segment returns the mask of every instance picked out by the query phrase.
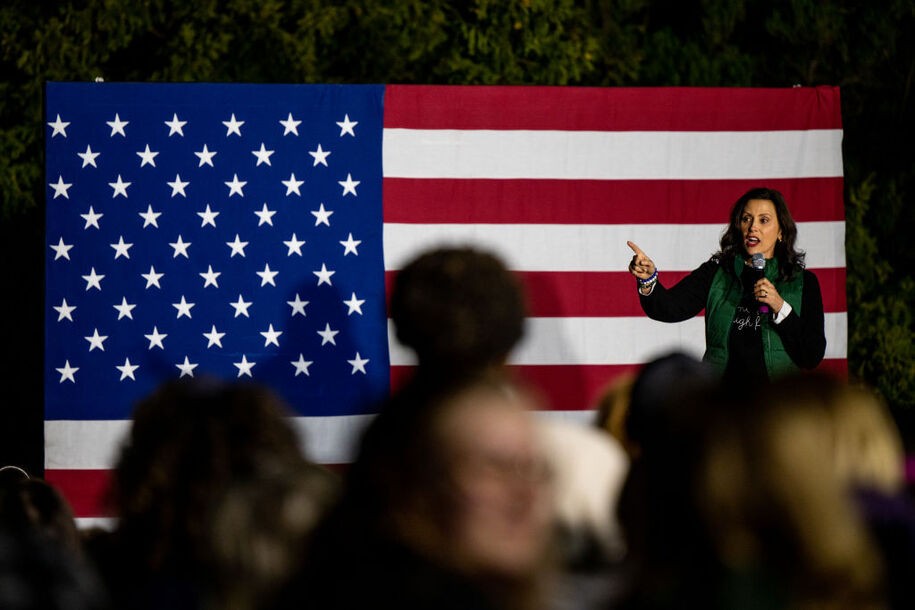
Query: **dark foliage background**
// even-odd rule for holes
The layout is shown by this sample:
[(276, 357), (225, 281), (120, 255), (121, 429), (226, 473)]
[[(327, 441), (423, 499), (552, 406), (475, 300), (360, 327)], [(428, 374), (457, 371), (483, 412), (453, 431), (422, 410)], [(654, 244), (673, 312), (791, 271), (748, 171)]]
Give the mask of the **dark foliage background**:
[(43, 223), (42, 92), (46, 80), (175, 81), (508, 84), (611, 86), (745, 86), (840, 85), (843, 100), (850, 373), (881, 391), (910, 437), (915, 417), (915, 325), (913, 321), (915, 252), (906, 228), (915, 225), (915, 178), (913, 85), (915, 66), (915, 2), (911, 0), (615, 0), (340, 0), (332, 3), (315, 0), (97, 0), (46, 2), (7, 0), (0, 9), (0, 247), (3, 358), (0, 364), (4, 394), (0, 411), (0, 463), (14, 462), (41, 471), (41, 404)]

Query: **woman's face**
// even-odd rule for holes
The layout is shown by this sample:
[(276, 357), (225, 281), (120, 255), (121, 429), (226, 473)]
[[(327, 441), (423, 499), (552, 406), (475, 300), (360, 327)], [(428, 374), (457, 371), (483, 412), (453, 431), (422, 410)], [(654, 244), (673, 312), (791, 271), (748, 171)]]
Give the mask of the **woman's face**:
[(531, 414), (516, 398), (509, 398), (490, 391), (472, 393), (460, 399), (442, 423), (443, 438), (450, 456), (450, 470), (456, 494), (456, 508), (452, 542), (454, 558), (469, 569), (518, 575), (537, 566), (548, 545), (553, 515), (550, 479)]
[(744, 247), (748, 255), (762, 253), (767, 260), (775, 255), (775, 246), (781, 236), (781, 232), (775, 206), (772, 201), (763, 199), (751, 199), (746, 204), (739, 220), (739, 224), (743, 238)]

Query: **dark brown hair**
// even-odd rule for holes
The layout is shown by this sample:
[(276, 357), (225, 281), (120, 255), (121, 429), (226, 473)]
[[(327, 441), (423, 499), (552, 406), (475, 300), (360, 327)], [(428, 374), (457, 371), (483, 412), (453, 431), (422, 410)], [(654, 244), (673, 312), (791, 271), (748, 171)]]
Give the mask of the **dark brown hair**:
[(304, 463), (297, 436), (286, 418), (284, 405), (269, 391), (255, 385), (225, 384), (213, 380), (185, 380), (168, 382), (139, 404), (134, 413), (131, 432), (117, 462), (111, 497), (115, 514), (120, 520), (118, 533), (126, 547), (148, 570), (155, 571), (169, 565), (194, 566), (205, 562), (210, 552), (209, 531), (216, 501), (233, 481), (251, 480), (300, 468)]
[(524, 296), (517, 279), (495, 255), (469, 247), (446, 247), (424, 253), (405, 266), (396, 277), (391, 297), (390, 312), (400, 342), (416, 351), (421, 368), (447, 370), (451, 374), (479, 370), (502, 362), (522, 336), (526, 310)]

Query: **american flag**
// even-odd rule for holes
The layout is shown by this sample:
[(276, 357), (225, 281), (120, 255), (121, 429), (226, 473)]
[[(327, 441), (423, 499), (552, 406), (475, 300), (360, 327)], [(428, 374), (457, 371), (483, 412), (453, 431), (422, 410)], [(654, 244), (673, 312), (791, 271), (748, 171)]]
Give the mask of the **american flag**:
[(823, 287), (828, 346), (824, 368), (846, 370), (844, 219), (839, 90), (831, 87), (779, 89), (609, 88), (48, 83), (46, 98), (47, 215), (45, 404), (46, 478), (63, 489), (81, 518), (99, 516), (98, 498), (136, 401), (167, 378), (203, 374), (268, 383), (290, 403), (311, 457), (323, 463), (346, 463), (373, 405), (410, 371), (414, 357), (395, 341), (386, 317), (385, 296), (395, 272), (421, 250), (447, 243), (475, 243), (500, 255), (524, 279), (532, 307), (526, 339), (512, 356), (511, 366), (545, 392), (553, 415), (586, 418), (600, 389), (613, 378), (672, 348), (700, 355), (704, 348), (703, 319), (667, 326), (643, 317), (627, 267), (632, 239), (658, 263), (663, 283), (671, 285), (714, 253), (731, 204), (750, 187), (764, 185), (782, 190), (799, 225), (799, 243)]

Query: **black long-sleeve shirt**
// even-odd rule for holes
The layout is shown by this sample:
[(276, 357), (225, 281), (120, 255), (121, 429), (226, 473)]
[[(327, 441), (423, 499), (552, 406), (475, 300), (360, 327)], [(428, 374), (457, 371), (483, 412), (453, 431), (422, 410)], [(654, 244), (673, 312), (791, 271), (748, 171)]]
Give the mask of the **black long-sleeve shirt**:
[[(815, 274), (803, 269), (803, 287), (800, 314), (794, 309), (787, 317), (773, 327), (780, 338), (791, 360), (802, 369), (814, 369), (823, 359), (825, 352), (824, 313), (820, 286)], [(650, 295), (646, 296), (639, 293), (641, 306), (648, 317), (662, 322), (680, 322), (699, 314), (705, 307), (714, 276), (719, 267), (717, 259), (710, 259), (668, 290), (659, 281)], [(739, 306), (729, 334), (729, 363), (724, 377), (746, 377), (764, 379), (768, 377), (763, 356), (759, 321), (752, 318), (758, 313), (752, 294), (753, 277), (749, 274), (743, 274), (744, 296)]]

